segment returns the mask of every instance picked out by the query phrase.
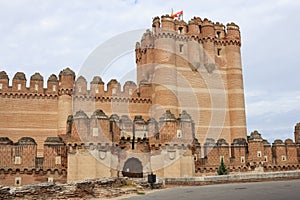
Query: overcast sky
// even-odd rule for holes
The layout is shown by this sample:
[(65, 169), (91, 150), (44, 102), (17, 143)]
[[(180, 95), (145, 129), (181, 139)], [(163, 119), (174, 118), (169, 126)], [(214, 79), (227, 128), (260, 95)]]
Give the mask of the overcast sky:
[[(242, 56), (245, 91), (248, 134), (256, 129), (267, 139), (271, 142), (277, 138), (284, 139), (289, 137), (293, 139), (294, 125), (300, 121), (300, 58), (298, 54), (300, 45), (300, 0), (212, 0), (208, 1), (194, 0), (112, 0), (108, 1), (78, 0), (51, 0), (46, 1), (34, 0), (0, 0), (0, 70), (5, 70), (11, 79), (17, 71), (25, 71), (27, 79), (37, 71), (41, 73), (46, 81), (51, 73), (58, 74), (60, 70), (69, 65), (77, 73), (91, 52), (100, 45), (112, 37), (121, 33), (133, 30), (150, 28), (153, 17), (170, 13), (172, 7), (176, 11), (183, 10), (185, 22), (195, 16), (221, 22), (225, 24), (232, 21), (240, 25), (242, 36)], [(133, 66), (121, 66), (123, 62), (116, 62), (119, 67), (134, 67), (134, 59), (130, 57)]]

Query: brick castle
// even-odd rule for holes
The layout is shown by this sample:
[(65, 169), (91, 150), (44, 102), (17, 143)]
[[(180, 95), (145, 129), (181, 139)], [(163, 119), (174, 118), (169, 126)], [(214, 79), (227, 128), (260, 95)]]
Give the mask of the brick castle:
[(75, 77), (75, 73), (69, 68), (62, 70), (58, 77), (54, 74), (49, 77), (45, 89), (43, 78), (38, 72), (31, 76), (29, 86), (26, 87), (26, 75), (20, 71), (16, 73), (10, 86), (6, 72), (0, 72), (0, 105), (1, 109), (0, 122), (0, 185), (20, 185), (50, 181), (51, 182), (63, 183), (67, 181), (116, 176), (142, 177), (153, 171), (159, 177), (186, 177), (216, 174), (221, 158), (225, 162), (231, 173), (291, 170), (299, 169), (300, 145), (300, 123), (295, 126), (294, 140), (275, 140), (272, 145), (255, 130), (247, 138), (246, 127), (243, 82), (240, 48), (241, 40), (239, 27), (233, 23), (225, 25), (196, 17), (187, 23), (182, 20), (175, 20), (166, 15), (153, 18), (152, 30), (147, 30), (142, 37), (141, 41), (136, 43), (137, 84), (127, 80), (121, 90), (121, 84), (114, 79), (105, 84), (99, 76), (94, 76), (89, 85), (83, 76)]

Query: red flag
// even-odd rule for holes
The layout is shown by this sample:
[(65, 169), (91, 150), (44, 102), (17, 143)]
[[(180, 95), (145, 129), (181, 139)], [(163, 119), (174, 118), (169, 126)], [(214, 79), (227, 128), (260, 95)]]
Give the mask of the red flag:
[(177, 12), (173, 14), (172, 12), (171, 16), (173, 18), (180, 18), (183, 14), (183, 10), (182, 10), (178, 12)]

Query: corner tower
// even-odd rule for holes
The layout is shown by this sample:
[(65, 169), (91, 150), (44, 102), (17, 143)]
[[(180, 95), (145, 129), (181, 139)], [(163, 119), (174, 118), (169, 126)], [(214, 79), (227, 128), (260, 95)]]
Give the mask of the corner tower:
[(150, 112), (155, 119), (167, 110), (169, 110), (176, 115), (184, 110), (190, 113), (195, 122), (196, 136), (202, 144), (207, 137), (217, 139), (222, 138), (232, 142), (237, 138), (246, 138), (246, 126), (243, 83), (241, 57), (240, 49), (241, 45), (241, 40), (239, 27), (235, 23), (230, 23), (225, 26), (221, 23), (195, 17), (187, 23), (185, 21), (173, 19), (168, 15), (160, 17), (154, 17), (152, 25), (152, 30), (147, 30), (140, 41), (136, 45), (137, 80), (139, 84), (147, 82), (152, 85), (152, 106)]
[(66, 68), (59, 73), (59, 88), (58, 109), (58, 134), (65, 134), (66, 132), (66, 122), (68, 118), (68, 116), (72, 114), (72, 98), (74, 83), (75, 77), (75, 73), (71, 70), (72, 69)]

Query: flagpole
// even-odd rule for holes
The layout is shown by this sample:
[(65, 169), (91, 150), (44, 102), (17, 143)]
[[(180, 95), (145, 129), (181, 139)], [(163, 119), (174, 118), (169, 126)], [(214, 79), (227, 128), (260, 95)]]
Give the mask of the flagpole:
[(183, 19), (183, 8), (182, 10), (182, 21)]

